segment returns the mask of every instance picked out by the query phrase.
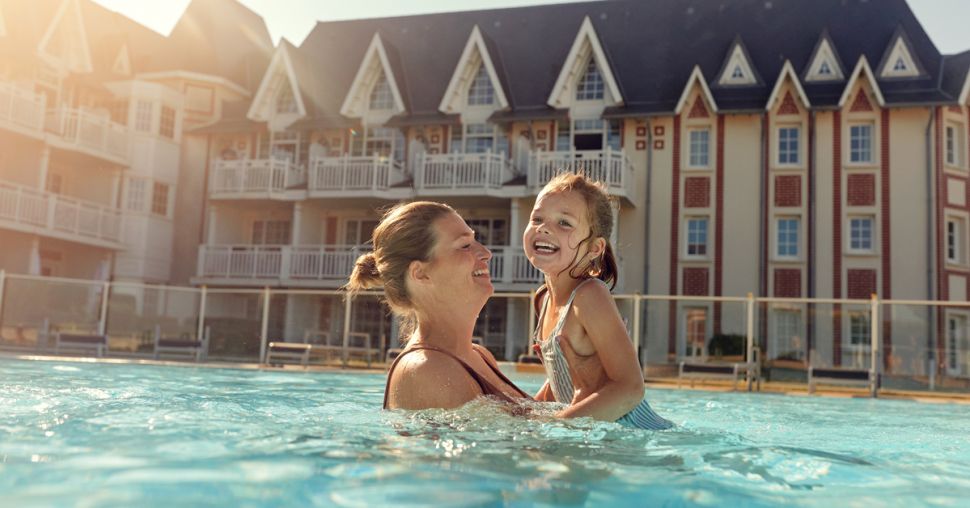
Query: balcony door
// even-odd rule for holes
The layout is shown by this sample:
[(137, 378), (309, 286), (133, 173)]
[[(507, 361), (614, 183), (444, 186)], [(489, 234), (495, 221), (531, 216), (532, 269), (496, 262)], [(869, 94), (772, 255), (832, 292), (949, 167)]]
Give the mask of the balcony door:
[(378, 220), (368, 219), (349, 219), (345, 221), (345, 227), (344, 244), (351, 246), (360, 246), (369, 242), (372, 238), (373, 232), (378, 224)]

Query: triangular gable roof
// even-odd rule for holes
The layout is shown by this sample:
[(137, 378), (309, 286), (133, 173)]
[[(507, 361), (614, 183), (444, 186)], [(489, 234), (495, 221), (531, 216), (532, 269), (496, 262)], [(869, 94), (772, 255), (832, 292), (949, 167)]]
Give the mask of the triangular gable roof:
[[(833, 42), (827, 30), (823, 30), (813, 50), (803, 74), (803, 79), (807, 82), (832, 82), (843, 81), (845, 78), (844, 66), (837, 50), (836, 46)], [(828, 75), (822, 72), (823, 66), (828, 68), (830, 72)]]
[(80, 51), (81, 60), (80, 65), (67, 69), (74, 72), (87, 73), (92, 72), (93, 68), (90, 48), (88, 44), (88, 39), (78, 0), (63, 0), (50, 23), (37, 48), (39, 55), (48, 62), (59, 61), (62, 56), (49, 53), (48, 48), (63, 23), (73, 23), (74, 34), (80, 40), (68, 45), (72, 47), (76, 46)]
[(722, 67), (718, 74), (718, 86), (748, 86), (761, 84), (761, 79), (752, 63), (750, 55), (740, 36), (737, 36), (731, 45), (727, 53)]
[(504, 109), (509, 107), (509, 103), (506, 97), (503, 84), (478, 25), (475, 25), (463, 50), (439, 107), (440, 112), (448, 113), (454, 110), (454, 103), (461, 94), (463, 87), (467, 87), (470, 81), (468, 72), (473, 73), (478, 69), (469, 69), (477, 50), (480, 61), (480, 65), (484, 66), (489, 77), (499, 106)]
[(588, 42), (591, 51), (591, 55), (595, 62), (611, 95), (614, 99), (614, 105), (622, 104), (624, 100), (610, 64), (604, 51), (590, 18), (586, 16), (583, 21), (564, 62), (547, 101), (548, 106), (559, 107), (566, 102), (562, 97), (570, 87), (571, 81), (577, 78), (579, 71), (586, 63), (587, 59), (580, 60), (581, 52)]
[(695, 66), (684, 88), (675, 108), (675, 114), (679, 114), (683, 111), (691, 92), (695, 84), (701, 87), (702, 93), (715, 114), (717, 111), (717, 105), (715, 102), (701, 70), (699, 66)]
[(279, 91), (281, 74), (287, 85), (291, 87), (299, 115), (307, 116), (307, 109), (301, 91), (290, 53), (295, 48), (283, 38), (264, 75), (246, 116), (252, 121), (267, 121), (272, 118), (276, 95)]
[(112, 63), (111, 70), (113, 73), (127, 76), (131, 74), (131, 62), (127, 44), (123, 44), (120, 48), (117, 55)]
[(398, 85), (387, 50), (382, 41), (379, 33), (375, 33), (354, 78), (339, 112), (345, 116), (353, 118), (362, 116), (366, 108), (370, 90), (382, 72), (389, 84), (395, 105), (394, 113), (401, 113), (406, 110), (402, 94)]
[(885, 107), (885, 101), (877, 82), (864, 54), (859, 60), (849, 79), (838, 103), (839, 108), (844, 107), (850, 96), (856, 82), (861, 74), (867, 79), (880, 107)]
[(786, 60), (778, 77), (766, 104), (765, 108), (770, 111), (774, 103), (783, 87), (786, 77), (791, 80), (804, 107), (809, 108), (811, 104), (798, 78), (790, 61)]
[[(925, 76), (926, 72), (916, 56), (909, 38), (904, 29), (900, 25), (897, 29), (878, 66), (880, 78), (886, 79), (901, 78), (912, 78)], [(897, 62), (906, 67), (902, 70), (896, 69)]]

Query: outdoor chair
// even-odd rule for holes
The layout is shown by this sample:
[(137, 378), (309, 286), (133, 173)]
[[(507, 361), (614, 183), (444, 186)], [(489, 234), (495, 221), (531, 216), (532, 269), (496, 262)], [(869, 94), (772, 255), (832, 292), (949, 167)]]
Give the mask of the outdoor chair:
[[(815, 362), (810, 361), (808, 372), (808, 393), (814, 393), (818, 384), (852, 386), (864, 386), (868, 388), (871, 397), (877, 397), (880, 380), (878, 372), (868, 369), (845, 367), (817, 367), (811, 364)], [(814, 350), (809, 357), (814, 358)]]
[(682, 381), (686, 379), (690, 381), (690, 385), (693, 389), (696, 380), (704, 380), (708, 379), (715, 380), (724, 379), (732, 381), (732, 390), (736, 390), (739, 377), (743, 375), (747, 381), (747, 389), (751, 392), (752, 386), (756, 382), (757, 390), (761, 390), (760, 354), (758, 348), (754, 348), (754, 362), (733, 362), (681, 361), (679, 365), (677, 385), (680, 389)]
[(202, 361), (206, 358), (208, 350), (209, 340), (209, 329), (207, 326), (203, 334), (202, 340), (195, 340), (187, 338), (167, 338), (162, 336), (160, 327), (156, 325), (154, 332), (154, 341), (153, 358), (157, 360), (161, 355), (172, 355), (180, 357), (191, 357), (197, 362)]
[(102, 334), (92, 334), (70, 333), (58, 332), (55, 336), (55, 354), (60, 354), (62, 350), (67, 350), (79, 352), (88, 352), (94, 350), (96, 357), (103, 357), (108, 350), (107, 340), (107, 336)]
[(305, 368), (308, 368), (310, 354), (314, 347), (313, 344), (280, 342), (269, 342), (266, 357), (265, 364), (270, 365), (282, 365), (288, 361), (296, 361)]

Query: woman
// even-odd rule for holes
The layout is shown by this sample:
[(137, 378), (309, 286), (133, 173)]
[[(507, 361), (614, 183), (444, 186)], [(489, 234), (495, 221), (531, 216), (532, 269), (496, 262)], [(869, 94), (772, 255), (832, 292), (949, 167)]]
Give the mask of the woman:
[(384, 409), (456, 408), (482, 395), (491, 396), (507, 401), (530, 398), (500, 372), (493, 356), (485, 348), (471, 343), (476, 318), (494, 291), (489, 275), (488, 262), (492, 254), (474, 238), (474, 232), (450, 206), (431, 202), (414, 202), (397, 206), (385, 215), (373, 234), (373, 252), (361, 256), (357, 261), (347, 287), (351, 294), (364, 289), (383, 286), (387, 302), (395, 314), (403, 318), (407, 336), (406, 347), (390, 367), (385, 393)]

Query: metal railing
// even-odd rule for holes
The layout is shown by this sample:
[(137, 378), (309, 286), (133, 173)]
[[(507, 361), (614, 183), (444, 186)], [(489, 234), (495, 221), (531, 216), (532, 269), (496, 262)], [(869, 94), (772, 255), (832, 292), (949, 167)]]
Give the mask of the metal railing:
[(41, 94), (36, 94), (30, 90), (21, 88), (10, 82), (0, 82), (0, 122), (7, 122), (14, 125), (39, 132), (44, 129), (45, 97)]
[(107, 158), (127, 162), (129, 155), (129, 143), (128, 130), (125, 126), (115, 123), (105, 116), (99, 115), (80, 109), (60, 107), (47, 111), (45, 123), (46, 130), (57, 135), (66, 143), (81, 148), (89, 150)]
[(530, 158), (528, 177), (528, 185), (535, 189), (539, 189), (555, 176), (563, 172), (574, 172), (581, 173), (594, 180), (602, 182), (611, 193), (629, 195), (633, 182), (633, 174), (632, 165), (628, 157), (621, 151), (608, 147), (602, 150), (540, 151), (533, 152)]
[(368, 190), (376, 191), (386, 190), (391, 186), (404, 180), (402, 164), (390, 158), (377, 155), (367, 156), (354, 156), (346, 155), (341, 157), (322, 157), (311, 159), (308, 186), (309, 192)]
[(420, 189), (435, 190), (452, 189), (469, 189), (476, 190), (501, 188), (502, 184), (514, 178), (517, 174), (503, 152), (430, 154), (422, 152), (416, 155), (415, 162), (416, 186)]
[(304, 168), (287, 160), (270, 158), (266, 159), (221, 160), (214, 162), (209, 190), (211, 195), (240, 194), (258, 194), (262, 197), (268, 194), (275, 194), (282, 193), (289, 189), (306, 184), (306, 173)]
[(122, 211), (118, 209), (75, 198), (38, 190), (23, 186), (6, 182), (0, 182), (0, 219), (22, 225), (72, 236), (79, 240), (94, 239), (115, 242), (121, 242)]

